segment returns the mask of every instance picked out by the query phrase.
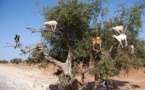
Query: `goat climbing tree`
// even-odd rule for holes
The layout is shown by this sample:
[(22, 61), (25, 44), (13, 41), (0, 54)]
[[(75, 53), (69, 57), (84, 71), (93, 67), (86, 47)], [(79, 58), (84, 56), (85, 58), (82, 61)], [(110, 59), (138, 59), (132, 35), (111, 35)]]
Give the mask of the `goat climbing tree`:
[[(139, 29), (141, 28), (142, 24), (141, 16), (144, 8), (145, 8), (145, 4), (135, 5), (127, 10), (124, 5), (120, 5), (122, 9), (118, 11), (118, 15), (113, 17), (108, 20), (100, 22), (99, 19), (105, 17), (104, 14), (108, 15), (105, 7), (103, 7), (103, 3), (106, 3), (102, 0), (89, 0), (89, 2), (81, 2), (77, 0), (59, 0), (59, 1), (58, 5), (53, 7), (47, 8), (44, 10), (44, 14), (46, 21), (55, 20), (58, 22), (57, 28), (54, 30), (52, 30), (46, 27), (42, 29), (35, 29), (27, 26), (27, 30), (29, 30), (33, 33), (37, 33), (37, 32), (42, 34), (43, 42), (36, 44), (36, 46), (27, 50), (25, 50), (21, 45), (15, 44), (18, 46), (14, 46), (20, 49), (24, 54), (29, 52), (32, 51), (32, 57), (28, 59), (37, 61), (40, 57), (36, 57), (36, 56), (40, 56), (47, 61), (48, 61), (58, 66), (62, 71), (65, 77), (68, 76), (70, 81), (73, 81), (74, 76), (73, 71), (74, 66), (75, 66), (74, 62), (80, 62), (87, 66), (90, 61), (94, 62), (93, 65), (95, 62), (95, 65), (86, 67), (89, 68), (86, 71), (80, 70), (83, 77), (84, 79), (85, 72), (90, 71), (90, 67), (92, 72), (91, 73), (95, 75), (98, 79), (95, 80), (104, 79), (106, 79), (111, 76), (117, 75), (119, 71), (123, 69), (127, 71), (128, 71), (130, 67), (136, 67), (136, 68), (140, 67), (143, 58), (143, 52), (145, 52), (143, 48), (144, 44), (142, 40), (138, 39)], [(113, 33), (109, 30), (112, 27), (118, 25), (127, 26), (126, 33), (125, 33), (128, 37), (128, 43), (133, 45), (138, 48), (136, 48), (136, 54), (132, 55), (128, 54), (127, 48), (119, 48), (115, 47), (116, 43), (112, 37), (111, 37)], [(93, 38), (97, 36), (95, 35), (100, 35), (101, 39), (102, 39), (103, 43), (101, 48), (102, 52), (97, 52), (92, 50), (92, 46), (93, 44), (91, 40)], [(49, 46), (49, 49), (45, 49), (48, 48)], [(78, 68), (76, 71), (79, 70)], [(84, 80), (81, 81), (84, 82)], [(98, 25), (97, 27), (95, 26)], [(74, 90), (76, 89), (71, 89)]]

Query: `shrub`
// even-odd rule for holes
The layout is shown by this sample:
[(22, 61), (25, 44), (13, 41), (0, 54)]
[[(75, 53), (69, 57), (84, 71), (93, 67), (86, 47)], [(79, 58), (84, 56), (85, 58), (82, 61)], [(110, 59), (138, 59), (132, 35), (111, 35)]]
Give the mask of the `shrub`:
[(1, 63), (5, 64), (9, 62), (6, 60), (0, 60), (0, 64)]
[(18, 64), (22, 62), (22, 59), (18, 58), (15, 58), (10, 61), (12, 63)]

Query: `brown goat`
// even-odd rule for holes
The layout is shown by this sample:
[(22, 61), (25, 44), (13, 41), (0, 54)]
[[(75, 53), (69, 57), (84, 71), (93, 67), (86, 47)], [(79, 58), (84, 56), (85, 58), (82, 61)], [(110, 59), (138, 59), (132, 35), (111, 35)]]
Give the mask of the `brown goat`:
[(98, 44), (99, 46), (99, 51), (103, 51), (101, 49), (103, 41), (102, 41), (100, 37), (95, 37), (97, 38), (92, 38), (93, 46), (93, 50), (97, 51), (94, 46), (96, 45), (94, 44)]

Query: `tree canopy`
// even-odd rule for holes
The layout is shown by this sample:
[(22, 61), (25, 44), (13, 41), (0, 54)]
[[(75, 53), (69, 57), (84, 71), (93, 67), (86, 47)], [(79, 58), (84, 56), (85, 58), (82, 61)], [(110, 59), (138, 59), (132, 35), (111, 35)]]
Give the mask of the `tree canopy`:
[[(104, 41), (103, 48), (108, 49), (109, 49), (111, 45), (113, 45), (114, 42), (112, 38), (113, 33), (109, 30), (112, 26), (121, 25), (123, 25), (126, 30), (127, 27), (126, 33), (125, 33), (128, 37), (128, 42), (130, 45), (132, 44), (138, 48), (140, 47), (143, 48), (144, 44), (142, 39), (141, 41), (139, 37), (139, 33), (141, 29), (143, 21), (141, 19), (142, 13), (143, 15), (143, 10), (145, 6), (144, 4), (139, 4), (141, 5), (136, 4), (132, 7), (128, 8), (126, 8), (124, 4), (119, 4), (119, 9), (114, 12), (117, 13), (117, 16), (113, 16), (108, 19), (108, 20), (102, 22), (101, 23), (99, 19), (104, 17), (107, 16), (109, 17), (108, 13), (109, 7), (107, 10), (107, 7), (103, 7), (103, 3), (108, 2), (105, 0), (93, 0), (89, 2), (85, 2), (77, 0), (59, 0), (58, 5), (54, 6), (55, 7), (46, 8), (44, 14), (46, 21), (55, 20), (57, 20), (58, 23), (57, 30), (63, 32), (67, 37), (68, 35), (68, 41), (70, 45), (70, 46), (73, 50), (73, 55), (74, 59), (77, 59), (81, 57), (88, 58), (89, 54), (90, 53), (92, 49), (92, 45), (91, 38), (93, 37), (100, 36), (103, 40)], [(67, 38), (59, 34), (54, 34), (45, 32), (44, 34), (43, 32), (44, 39), (50, 44), (47, 44), (51, 46), (50, 55), (54, 56), (57, 59), (62, 61), (66, 59), (68, 51), (68, 45), (67, 47), (66, 42), (63, 38)], [(136, 43), (136, 42), (140, 42), (141, 43)]]

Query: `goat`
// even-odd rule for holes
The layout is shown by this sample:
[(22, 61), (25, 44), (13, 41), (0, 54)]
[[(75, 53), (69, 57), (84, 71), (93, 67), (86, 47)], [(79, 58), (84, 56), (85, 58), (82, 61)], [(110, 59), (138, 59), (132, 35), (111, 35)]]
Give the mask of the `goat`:
[(95, 37), (97, 38), (92, 38), (93, 46), (93, 50), (95, 50), (94, 46), (96, 45), (94, 44), (98, 44), (99, 46), (99, 50), (102, 51), (101, 49), (103, 41), (102, 41), (100, 37)]
[(15, 47), (14, 48), (18, 47), (19, 43), (20, 35), (18, 34), (16, 34), (14, 39), (16, 43)]
[(123, 48), (122, 42), (124, 39), (125, 43), (125, 47), (128, 45), (127, 40), (127, 36), (125, 34), (121, 34), (117, 36), (115, 35), (113, 35), (113, 39), (114, 38), (119, 42), (119, 46), (118, 46), (119, 48), (121, 44), (122, 48)]
[(112, 27), (113, 30), (119, 34), (123, 34), (123, 29), (124, 29), (122, 25), (118, 26)]
[(129, 50), (132, 55), (134, 52), (134, 45), (129, 45)]
[(108, 90), (109, 89), (108, 84), (108, 82), (107, 81), (103, 81), (102, 83), (103, 87), (103, 90)]
[(42, 23), (48, 27), (52, 27), (50, 28), (54, 31), (55, 30), (58, 23), (54, 20), (46, 22)]

